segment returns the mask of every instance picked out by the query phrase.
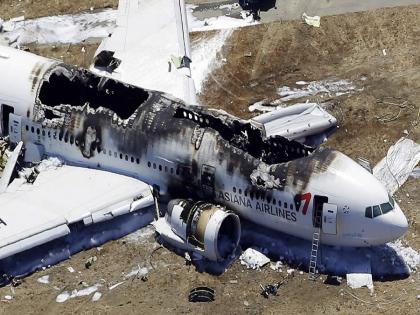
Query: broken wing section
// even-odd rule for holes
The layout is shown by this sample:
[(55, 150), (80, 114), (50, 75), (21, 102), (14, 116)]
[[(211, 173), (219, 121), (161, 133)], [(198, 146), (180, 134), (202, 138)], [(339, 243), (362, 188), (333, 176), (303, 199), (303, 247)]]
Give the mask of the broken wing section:
[(269, 112), (250, 119), (251, 124), (262, 130), (266, 138), (278, 135), (290, 140), (294, 140), (312, 147), (316, 147), (323, 143), (337, 128), (337, 119), (317, 104), (313, 103), (307, 103), (303, 104), (299, 104)]
[(112, 35), (104, 40), (98, 49), (91, 70), (101, 74), (111, 76), (118, 80), (147, 89), (156, 90), (171, 94), (189, 103), (196, 104), (195, 90), (191, 74), (190, 66), (191, 60), (190, 45), (185, 5), (184, 0), (119, 0), (117, 27)]
[(80, 231), (90, 226), (114, 219), (123, 215), (147, 209), (152, 209), (154, 202), (150, 187), (144, 183), (132, 178), (107, 172), (76, 167), (59, 166), (56, 158), (42, 163), (33, 172), (15, 180), (9, 185), (5, 193), (0, 195), (0, 202), (2, 206), (0, 212), (0, 260), (61, 238), (65, 237), (75, 231)]

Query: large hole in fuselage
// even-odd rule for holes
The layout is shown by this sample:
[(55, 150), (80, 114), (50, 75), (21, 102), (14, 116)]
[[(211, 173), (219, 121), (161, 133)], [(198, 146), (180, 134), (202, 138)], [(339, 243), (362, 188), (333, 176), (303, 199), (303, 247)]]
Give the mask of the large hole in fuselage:
[(53, 107), (60, 105), (82, 106), (88, 103), (90, 107), (96, 109), (100, 107), (106, 108), (113, 111), (122, 119), (126, 119), (130, 117), (140, 105), (148, 99), (149, 93), (143, 89), (133, 86), (105, 77), (100, 77), (86, 70), (82, 69), (59, 66), (50, 75), (48, 81), (44, 81), (41, 86), (39, 93), (39, 99), (42, 104)]

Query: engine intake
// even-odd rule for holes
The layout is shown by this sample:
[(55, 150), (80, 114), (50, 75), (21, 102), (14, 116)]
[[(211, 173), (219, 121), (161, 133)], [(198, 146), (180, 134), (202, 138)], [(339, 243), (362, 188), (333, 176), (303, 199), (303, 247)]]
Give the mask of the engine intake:
[(165, 219), (172, 231), (185, 242), (186, 248), (192, 249), (198, 252), (202, 255), (214, 261), (220, 261), (229, 257), (236, 249), (239, 243), (241, 233), (241, 229), (239, 217), (234, 213), (223, 208), (210, 203), (181, 199), (177, 199), (169, 202)]

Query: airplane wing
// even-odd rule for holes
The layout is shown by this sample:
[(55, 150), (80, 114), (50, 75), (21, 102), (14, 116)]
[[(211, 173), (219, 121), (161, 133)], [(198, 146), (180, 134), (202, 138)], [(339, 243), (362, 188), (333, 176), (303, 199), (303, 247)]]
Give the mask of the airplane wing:
[(92, 71), (105, 75), (111, 76), (115, 79), (144, 88), (156, 90), (171, 94), (189, 103), (196, 104), (196, 96), (190, 68), (191, 57), (188, 27), (184, 0), (120, 0), (118, 9), (117, 26), (113, 34), (102, 42), (96, 53), (94, 63), (91, 67)]
[[(50, 242), (70, 235), (76, 225), (78, 231), (98, 224), (103, 224), (116, 218), (143, 210), (151, 210), (154, 205), (154, 200), (149, 185), (132, 178), (103, 171), (67, 166), (60, 166), (57, 159), (51, 159), (41, 163), (35, 171), (15, 179), (0, 196), (0, 260)], [(149, 221), (153, 220), (153, 211), (148, 211)], [(100, 233), (105, 233), (102, 225)], [(106, 238), (102, 241), (110, 240)]]
[(266, 137), (278, 135), (286, 138), (290, 140), (295, 140), (309, 146), (316, 147), (325, 141), (337, 128), (337, 119), (322, 108), (318, 104), (312, 103), (306, 103), (302, 104), (298, 104), (272, 111), (255, 117), (250, 120), (251, 124), (261, 129)]

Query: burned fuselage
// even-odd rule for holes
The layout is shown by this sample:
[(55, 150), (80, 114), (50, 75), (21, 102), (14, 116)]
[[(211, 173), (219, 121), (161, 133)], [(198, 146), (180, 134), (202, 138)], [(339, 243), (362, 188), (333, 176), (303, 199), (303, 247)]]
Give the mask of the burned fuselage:
[[(14, 134), (19, 128), (18, 137), (25, 142), (27, 161), (36, 161), (47, 156), (58, 156), (70, 164), (101, 169), (134, 177), (154, 186), (163, 202), (175, 198), (191, 198), (220, 204), (248, 219), (268, 227), (308, 239), (312, 237), (313, 229), (321, 224), (315, 219), (325, 202), (333, 203), (340, 209), (348, 209), (350, 204), (360, 210), (366, 207), (365, 200), (372, 197), (350, 179), (345, 170), (349, 169), (362, 174), (361, 181), (373, 183), (372, 176), (343, 154), (329, 149), (314, 150), (295, 141), (290, 141), (280, 136), (265, 138), (260, 129), (245, 121), (221, 111), (186, 105), (182, 101), (160, 92), (146, 90), (105, 77), (101, 77), (85, 70), (53, 62), (37, 81), (34, 105), (26, 116), (21, 115), (14, 127)], [(358, 246), (368, 245), (354, 228), (340, 223), (347, 219), (345, 214), (340, 211), (332, 225), (340, 227), (340, 233), (349, 235), (347, 242), (339, 240), (341, 245)], [(323, 238), (325, 243), (337, 244), (337, 229)], [(362, 194), (366, 198), (350, 200), (346, 194), (350, 186), (355, 195)]]

